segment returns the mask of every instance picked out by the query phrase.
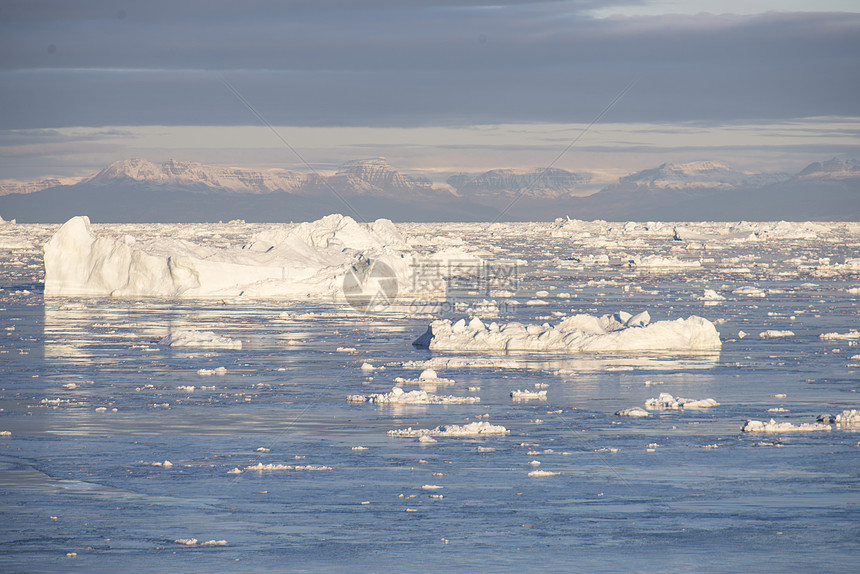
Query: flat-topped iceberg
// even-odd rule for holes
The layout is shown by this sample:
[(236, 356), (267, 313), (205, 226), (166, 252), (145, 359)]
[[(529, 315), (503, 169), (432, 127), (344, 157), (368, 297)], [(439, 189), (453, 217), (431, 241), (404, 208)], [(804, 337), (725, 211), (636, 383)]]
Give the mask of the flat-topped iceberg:
[[(44, 246), (45, 292), (46, 296), (220, 297), (292, 298), (310, 296), (372, 295), (382, 290), (388, 295), (416, 291), (412, 275), (414, 260), (402, 250), (410, 249), (391, 222), (381, 219), (369, 224), (358, 223), (348, 216), (333, 214), (313, 222), (275, 227), (259, 232), (241, 246), (216, 248), (179, 239), (163, 237), (147, 241), (138, 241), (130, 235), (118, 236), (96, 235), (86, 216), (74, 217), (64, 224)], [(439, 290), (440, 282), (429, 285)]]
[(514, 322), (499, 325), (495, 322), (486, 325), (478, 318), (453, 322), (449, 320), (437, 320), (412, 344), (434, 350), (451, 351), (455, 350), (490, 351), (540, 351), (577, 352), (581, 351), (708, 350), (719, 349), (721, 345), (719, 335), (713, 323), (701, 317), (693, 316), (683, 319), (651, 323), (647, 311), (636, 315), (621, 312), (611, 315), (595, 316), (580, 314), (565, 318), (554, 326), (547, 323), (539, 325)]

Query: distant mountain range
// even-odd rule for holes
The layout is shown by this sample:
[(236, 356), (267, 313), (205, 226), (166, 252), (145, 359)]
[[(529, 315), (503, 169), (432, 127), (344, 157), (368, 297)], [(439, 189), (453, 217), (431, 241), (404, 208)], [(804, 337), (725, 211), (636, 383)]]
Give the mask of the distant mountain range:
[(0, 182), (0, 215), (23, 222), (62, 222), (75, 215), (89, 215), (94, 222), (201, 222), (237, 219), (262, 222), (311, 220), (336, 211), (362, 219), (385, 217), (400, 221), (548, 220), (563, 215), (584, 219), (629, 220), (770, 220), (779, 219), (860, 220), (860, 161), (836, 159), (812, 163), (797, 174), (748, 173), (717, 162), (668, 163), (620, 178), (618, 182), (592, 195), (581, 196), (583, 186), (589, 182), (592, 175), (553, 168), (529, 171), (497, 169), (478, 174), (457, 174), (447, 179), (447, 186), (433, 184), (429, 179), (400, 173), (381, 158), (349, 161), (332, 174), (279, 169), (262, 171), (171, 160), (159, 165), (139, 158), (115, 162), (93, 176), (76, 182), (46, 179), (38, 182)]

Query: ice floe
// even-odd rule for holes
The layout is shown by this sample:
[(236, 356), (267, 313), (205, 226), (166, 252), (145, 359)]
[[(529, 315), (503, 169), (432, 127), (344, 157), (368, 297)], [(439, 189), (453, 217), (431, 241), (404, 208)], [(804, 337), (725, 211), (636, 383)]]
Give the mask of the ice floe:
[(860, 339), (860, 331), (852, 329), (845, 333), (840, 333), (834, 332), (821, 334), (819, 337), (823, 340), (855, 340)]
[(432, 429), (414, 429), (410, 427), (405, 429), (397, 429), (388, 431), (388, 436), (407, 437), (421, 437), (425, 436), (429, 437), (438, 436), (446, 437), (469, 436), (498, 435), (505, 435), (511, 431), (502, 426), (493, 425), (485, 421), (469, 423), (465, 425), (441, 425)]
[(545, 477), (558, 475), (560, 473), (551, 471), (541, 470), (534, 470), (530, 472), (529, 471), (528, 476), (533, 477)]
[(792, 331), (788, 330), (766, 330), (759, 334), (760, 338), (766, 339), (777, 338), (792, 337), (796, 334)]
[[(189, 546), (194, 546), (198, 545), (198, 539), (194, 538), (189, 538), (185, 539), (177, 539), (173, 541), (177, 544)], [(200, 541), (199, 546), (224, 546), (229, 543), (225, 540), (211, 540), (207, 541), (201, 542)]]
[(158, 344), (163, 346), (178, 347), (202, 347), (242, 349), (242, 341), (218, 335), (211, 331), (180, 330), (174, 331), (161, 339)]
[(439, 356), (423, 361), (408, 361), (401, 364), (405, 368), (435, 369), (442, 368), (517, 368), (522, 366), (521, 362), (511, 359), (496, 357), (443, 357)]
[(394, 378), (394, 382), (401, 384), (426, 384), (430, 385), (449, 384), (453, 384), (455, 380), (439, 377), (434, 369), (427, 368), (422, 371), (417, 379), (408, 379), (401, 377)]
[(665, 270), (669, 271), (673, 270), (682, 269), (700, 268), (702, 263), (698, 260), (682, 260), (675, 257), (666, 257), (658, 255), (650, 255), (642, 257), (630, 259), (628, 263), (630, 267), (642, 268), (650, 270)]
[(478, 350), (505, 351), (520, 350), (543, 351), (627, 351), (650, 350), (699, 350), (718, 349), (721, 345), (719, 335), (713, 323), (696, 315), (683, 320), (651, 322), (647, 312), (636, 315), (620, 312), (612, 315), (595, 316), (579, 314), (564, 319), (554, 326), (547, 323), (539, 325), (514, 322), (499, 325), (495, 321), (486, 326), (479, 318), (473, 318), (468, 322), (464, 319), (454, 322), (445, 319), (432, 322), (428, 329), (412, 344), (434, 350)]
[(757, 287), (749, 286), (744, 286), (746, 287), (741, 287), (732, 291), (732, 294), (750, 297), (758, 297), (762, 298), (767, 296), (765, 291)]
[(790, 422), (776, 422), (773, 418), (769, 421), (749, 420), (740, 428), (744, 432), (768, 432), (772, 433), (787, 432), (802, 432), (825, 431), (830, 431), (832, 427), (828, 424), (818, 423), (808, 423), (794, 424)]
[(288, 471), (292, 470), (299, 471), (330, 471), (334, 469), (330, 466), (318, 465), (296, 465), (296, 466), (277, 463), (262, 464), (261, 462), (254, 465), (248, 466), (242, 469), (235, 468), (228, 473), (237, 474), (244, 471)]
[(725, 297), (719, 294), (713, 289), (705, 289), (703, 295), (697, 299), (704, 301), (716, 302), (717, 301), (722, 301), (726, 299)]
[(547, 391), (545, 390), (531, 391), (533, 390), (515, 390), (510, 392), (510, 396), (514, 399), (520, 400), (539, 399), (546, 400)]
[(214, 369), (199, 369), (197, 372), (198, 375), (203, 376), (221, 375), (225, 375), (227, 371), (225, 367), (218, 367)]
[(860, 426), (860, 410), (854, 409), (849, 410), (845, 410), (835, 415), (826, 414), (820, 415), (817, 419), (818, 423), (835, 424), (842, 427), (853, 427)]
[(669, 409), (694, 409), (707, 408), (719, 406), (718, 402), (711, 398), (697, 400), (678, 397), (674, 397), (669, 393), (660, 393), (658, 398), (651, 398), (645, 401), (645, 407), (650, 410)]
[(476, 397), (462, 397), (447, 395), (434, 395), (422, 390), (417, 390), (406, 392), (401, 387), (393, 387), (391, 392), (383, 394), (357, 395), (351, 395), (346, 398), (350, 402), (365, 402), (381, 404), (410, 404), (419, 405), (476, 403), (480, 402), (480, 398)]
[(650, 416), (648, 412), (644, 409), (640, 407), (634, 407), (620, 410), (615, 413), (618, 416), (637, 417), (642, 418)]

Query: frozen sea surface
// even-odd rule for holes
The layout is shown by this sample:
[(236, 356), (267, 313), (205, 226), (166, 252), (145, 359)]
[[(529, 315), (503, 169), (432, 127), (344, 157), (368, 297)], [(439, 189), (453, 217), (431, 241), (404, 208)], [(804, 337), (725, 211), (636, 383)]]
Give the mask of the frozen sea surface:
[[(860, 408), (860, 347), (856, 338), (820, 336), (860, 328), (860, 226), (852, 224), (632, 224), (573, 222), (551, 224), (399, 225), (414, 245), (464, 245), (490, 259), (520, 261), (506, 285), (464, 284), (445, 301), (398, 302), (376, 314), (361, 314), (342, 301), (237, 301), (43, 297), (41, 247), (57, 226), (2, 225), (0, 272), (0, 569), (4, 572), (227, 572), (508, 571), (796, 571), (824, 567), (831, 572), (855, 572), (860, 549), (860, 435), (855, 427), (832, 426), (830, 432), (742, 433), (746, 420), (813, 423), (819, 415)], [(411, 345), (433, 320), (479, 317), (486, 322), (557, 323), (564, 315), (647, 311), (654, 321), (698, 315), (717, 323), (723, 348), (701, 353), (441, 353)], [(268, 226), (226, 225), (94, 226), (144, 239), (166, 235), (226, 247)], [(410, 381), (403, 390), (481, 399), (479, 403), (414, 405), (348, 402), (347, 396), (390, 392), (397, 377)], [(702, 409), (656, 409), (641, 418), (614, 415), (661, 395), (715, 400), (720, 405)], [(394, 429), (431, 429), (481, 422), (506, 428), (508, 433), (415, 438), (388, 435)], [(195, 331), (241, 341), (241, 347), (166, 347), (158, 341), (175, 331)], [(512, 390), (547, 390), (544, 398), (513, 400)], [(427, 365), (437, 372), (435, 383), (417, 381)], [(760, 337), (767, 332), (790, 331), (790, 336)]]

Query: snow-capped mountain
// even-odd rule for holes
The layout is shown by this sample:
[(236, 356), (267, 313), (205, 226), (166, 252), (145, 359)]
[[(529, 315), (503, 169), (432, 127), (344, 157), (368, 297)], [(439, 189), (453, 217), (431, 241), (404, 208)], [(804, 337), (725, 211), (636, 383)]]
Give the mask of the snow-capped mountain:
[(555, 168), (528, 171), (509, 169), (495, 169), (474, 176), (467, 174), (458, 174), (448, 178), (447, 183), (465, 197), (491, 196), (497, 198), (510, 198), (521, 194), (525, 197), (548, 199), (569, 196), (577, 189), (590, 181), (592, 175), (572, 172)]
[(67, 185), (73, 185), (81, 181), (81, 177), (75, 178), (49, 178), (33, 181), (0, 180), (0, 196), (11, 194), (27, 194), (37, 192), (48, 188)]
[[(556, 169), (525, 171), (501, 168), (477, 174), (459, 174), (448, 178), (450, 188), (436, 187), (427, 179), (400, 173), (381, 157), (347, 162), (332, 174), (281, 169), (267, 170), (213, 166), (172, 160), (159, 165), (137, 158), (113, 163), (94, 176), (72, 185), (55, 185), (53, 179), (6, 187), (14, 192), (0, 195), (0, 213), (23, 222), (62, 222), (75, 215), (86, 214), (101, 222), (187, 222), (241, 219), (260, 222), (313, 220), (333, 212), (346, 213), (365, 220), (386, 217), (401, 221), (487, 221), (501, 218), (519, 220), (550, 220), (564, 214), (581, 219), (682, 221), (707, 219), (726, 220), (814, 219), (860, 220), (860, 161), (836, 159), (813, 163), (794, 176), (744, 172), (718, 162), (667, 163), (620, 178), (619, 182), (587, 196), (579, 196), (591, 175)], [(522, 198), (514, 211), (509, 209), (514, 198)]]
[(384, 158), (374, 158), (347, 162), (340, 168), (329, 183), (336, 184), (341, 188), (345, 183), (347, 191), (351, 189), (354, 193), (387, 194), (391, 193), (398, 194), (405, 192), (433, 192), (432, 183), (428, 179), (405, 175), (397, 171), (388, 164)]
[(698, 161), (685, 163), (665, 163), (655, 168), (645, 170), (620, 178), (618, 186), (626, 188), (633, 186), (644, 187), (652, 189), (737, 189), (743, 187), (760, 186), (789, 178), (784, 174), (770, 174), (746, 172), (740, 171), (721, 163), (713, 161)]
[(133, 159), (114, 162), (87, 181), (93, 185), (108, 185), (124, 181), (201, 190), (212, 190), (250, 194), (265, 194), (279, 192), (298, 194), (316, 193), (325, 188), (331, 188), (340, 193), (351, 195), (369, 195), (382, 197), (407, 193), (433, 193), (431, 181), (402, 174), (389, 165), (383, 157), (364, 160), (357, 160), (346, 163), (333, 175), (277, 169), (263, 171), (244, 168), (213, 166), (199, 163), (170, 160), (160, 165), (141, 159)]
[(210, 188), (241, 193), (270, 193), (276, 191), (294, 191), (304, 184), (306, 176), (299, 172), (278, 169), (263, 171), (240, 168), (214, 166), (191, 162), (171, 160), (159, 165), (139, 158), (113, 162), (88, 181), (94, 184), (111, 184), (121, 180), (143, 182), (158, 185), (168, 185)]
[(796, 175), (794, 179), (839, 179), (860, 177), (860, 160), (852, 159), (847, 159), (833, 158), (829, 160), (821, 162), (813, 162)]

